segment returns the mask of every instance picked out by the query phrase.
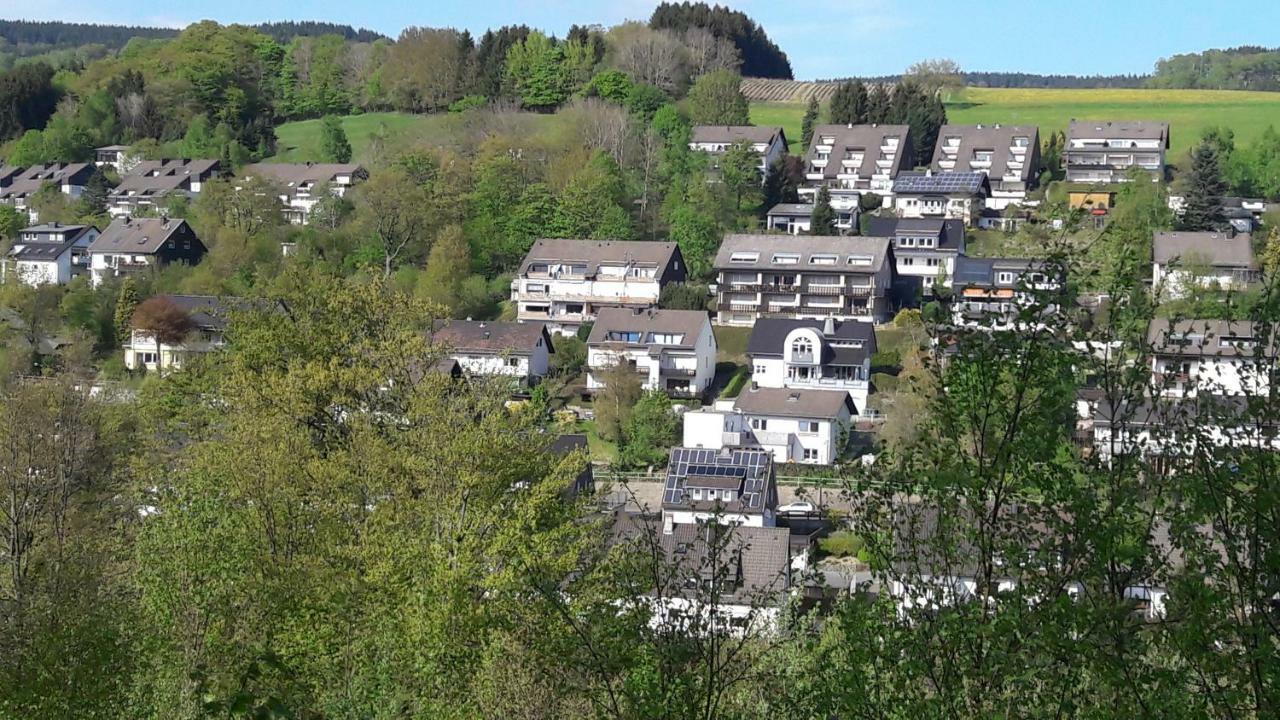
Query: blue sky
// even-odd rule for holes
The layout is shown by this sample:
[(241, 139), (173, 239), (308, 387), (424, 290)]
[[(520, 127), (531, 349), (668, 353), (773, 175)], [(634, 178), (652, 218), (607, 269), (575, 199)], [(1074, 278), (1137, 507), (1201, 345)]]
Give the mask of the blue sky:
[[(930, 0), (740, 0), (727, 3), (755, 18), (790, 57), (798, 79), (898, 73), (916, 59), (948, 56), (969, 70), (1013, 70), (1041, 73), (1085, 74), (1148, 73), (1159, 57), (1213, 47), (1280, 44), (1273, 30), (1280, 25), (1280, 3), (1264, 0), (1169, 1), (1125, 0), (1077, 4), (1039, 0), (984, 0), (965, 2)], [(460, 27), (478, 34), (488, 27), (524, 23), (562, 35), (572, 23), (611, 25), (627, 19), (647, 19), (656, 2), (645, 0), (333, 0), (221, 0), (211, 3), (153, 0), (106, 3), (99, 0), (0, 0), (0, 17), (176, 26), (208, 17), (226, 23), (294, 19), (324, 20), (367, 27), (392, 36), (408, 25)]]

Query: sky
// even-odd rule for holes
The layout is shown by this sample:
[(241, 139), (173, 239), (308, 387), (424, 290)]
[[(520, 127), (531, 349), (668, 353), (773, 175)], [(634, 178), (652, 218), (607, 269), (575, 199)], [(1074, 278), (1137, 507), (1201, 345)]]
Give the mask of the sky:
[[(803, 0), (731, 0), (728, 4), (754, 18), (789, 56), (797, 80), (896, 74), (918, 59), (946, 57), (957, 61), (964, 70), (1072, 74), (1148, 73), (1160, 57), (1218, 47), (1280, 44), (1273, 29), (1280, 26), (1280, 3), (1273, 0), (1163, 0), (1121, 0), (1081, 4), (1044, 0)], [(279, 20), (321, 20), (366, 27), (393, 37), (410, 25), (465, 28), (477, 35), (505, 24), (525, 24), (562, 36), (573, 23), (609, 26), (630, 19), (647, 21), (656, 0), (389, 0), (219, 0), (214, 3), (166, 0), (131, 0), (119, 4), (93, 0), (0, 0), (0, 17), (179, 27), (200, 19), (248, 23)]]

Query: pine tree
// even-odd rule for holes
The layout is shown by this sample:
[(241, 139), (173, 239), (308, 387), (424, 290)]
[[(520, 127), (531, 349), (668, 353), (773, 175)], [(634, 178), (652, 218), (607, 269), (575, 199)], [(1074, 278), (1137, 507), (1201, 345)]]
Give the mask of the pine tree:
[(341, 121), (337, 116), (329, 115), (323, 118), (321, 130), (322, 154), (326, 162), (339, 163), (349, 163), (352, 155), (352, 148), (349, 142)]
[(768, 210), (780, 203), (791, 203), (798, 202), (798, 196), (796, 184), (790, 174), (788, 162), (789, 156), (785, 156), (775, 161), (768, 167), (762, 188), (763, 198), (760, 210), (762, 216), (766, 215)]
[(865, 85), (861, 80), (841, 82), (832, 98), (830, 114), (832, 123), (836, 124), (853, 125), (866, 123), (868, 112), (868, 93)]
[(1217, 151), (1210, 141), (1203, 141), (1193, 150), (1191, 167), (1185, 184), (1185, 206), (1180, 222), (1181, 229), (1195, 231), (1222, 229), (1225, 225), (1222, 197), (1227, 189), (1223, 179)]
[(802, 146), (807, 149), (811, 145), (815, 125), (817, 124), (819, 113), (819, 105), (816, 96), (811, 95), (808, 102), (805, 113), (802, 120)]
[(890, 100), (889, 95), (882, 85), (877, 84), (872, 86), (868, 94), (865, 122), (881, 124), (889, 122), (890, 106)]
[(133, 315), (139, 303), (139, 298), (134, 279), (127, 276), (122, 282), (116, 303), (113, 320), (117, 340), (123, 344), (130, 339), (132, 332), (132, 321)]
[(830, 195), (828, 189), (824, 186), (818, 191), (814, 207), (811, 214), (811, 223), (810, 234), (815, 235), (837, 235), (836, 216), (830, 202)]

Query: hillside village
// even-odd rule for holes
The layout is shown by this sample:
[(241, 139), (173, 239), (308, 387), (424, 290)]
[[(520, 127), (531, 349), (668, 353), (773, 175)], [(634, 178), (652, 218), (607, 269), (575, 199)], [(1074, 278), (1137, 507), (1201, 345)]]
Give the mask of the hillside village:
[[(0, 173), (0, 326), (4, 330), (0, 470), (4, 500), (0, 626), (56, 598), (64, 563), (129, 569), (66, 609), (94, 623), (98, 610), (154, 617), (154, 638), (104, 640), (103, 663), (139, 648), (162, 673), (132, 667), (146, 716), (180, 716), (196, 696), (304, 708), (296, 717), (363, 716), (382, 684), (401, 686), (402, 716), (649, 717), (658, 700), (624, 685), (711, 673), (668, 709), (700, 706), (698, 717), (855, 716), (894, 705), (781, 689), (795, 715), (734, 688), (733, 673), (836, 687), (883, 663), (907, 665), (990, 621), (1011, 663), (1039, 664), (1057, 693), (1079, 693), (1075, 677), (1047, 671), (1064, 652), (1128, 714), (1159, 717), (1174, 699), (1237, 692), (1244, 717), (1266, 717), (1280, 673), (1277, 567), (1275, 282), (1280, 266), (1280, 189), (1269, 185), (1280, 134), (1237, 147), (1227, 125), (1206, 130), (1186, 156), (1172, 150), (1179, 128), (1152, 106), (1144, 117), (1061, 118), (1062, 132), (1014, 122), (953, 124), (943, 97), (955, 79), (908, 73), (893, 83), (842, 81), (810, 98), (799, 137), (782, 125), (758, 124), (742, 88), (748, 62), (790, 80), (785, 56), (749, 18), (736, 36), (665, 4), (650, 24), (574, 29), (564, 40), (510, 28), (459, 44), (455, 31), (415, 28), (381, 49), (389, 89), (349, 84), (330, 109), (302, 110), (304, 93), (338, 91), (291, 85), (290, 110), (266, 83), (247, 88), (262, 117), (322, 118), (320, 154), (283, 163), (272, 128), (217, 112), (218, 99), (167, 81), (175, 46), (219, 43), (294, 80), (286, 64), (371, 43), (300, 36), (280, 43), (249, 28), (206, 23), (64, 76), (46, 123), (9, 136)], [(969, 687), (969, 664), (999, 671), (964, 652), (895, 671), (901, 709), (978, 718), (1009, 707)], [(359, 161), (338, 112), (393, 108), (442, 119), (437, 139), (404, 147), (388, 132), (362, 139)], [(1111, 662), (1179, 677), (1151, 707), (1112, 675)], [(180, 133), (130, 113), (185, 92)], [(350, 699), (323, 689), (329, 661), (361, 667)], [(643, 43), (685, 48), (661, 69), (623, 51)], [(447, 59), (477, 84), (415, 75), (415, 63)], [(1012, 649), (1020, 623), (1068, 649)], [(45, 704), (43, 685), (31, 685), (0, 718)], [(430, 684), (468, 668), (467, 691)], [(341, 656), (340, 616), (356, 636)], [(542, 695), (555, 694), (543, 715), (525, 713)], [(76, 526), (107, 529), (78, 546)], [(1033, 692), (1028, 717), (1054, 704)], [(1237, 670), (1252, 663), (1263, 680), (1251, 685)]]

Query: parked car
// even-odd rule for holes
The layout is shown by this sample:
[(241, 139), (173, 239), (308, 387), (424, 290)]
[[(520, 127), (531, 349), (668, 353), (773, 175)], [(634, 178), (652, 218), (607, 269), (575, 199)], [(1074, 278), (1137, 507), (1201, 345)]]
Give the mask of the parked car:
[(817, 511), (813, 503), (802, 501), (799, 501), (779, 506), (777, 512), (781, 515), (805, 515), (812, 514)]

